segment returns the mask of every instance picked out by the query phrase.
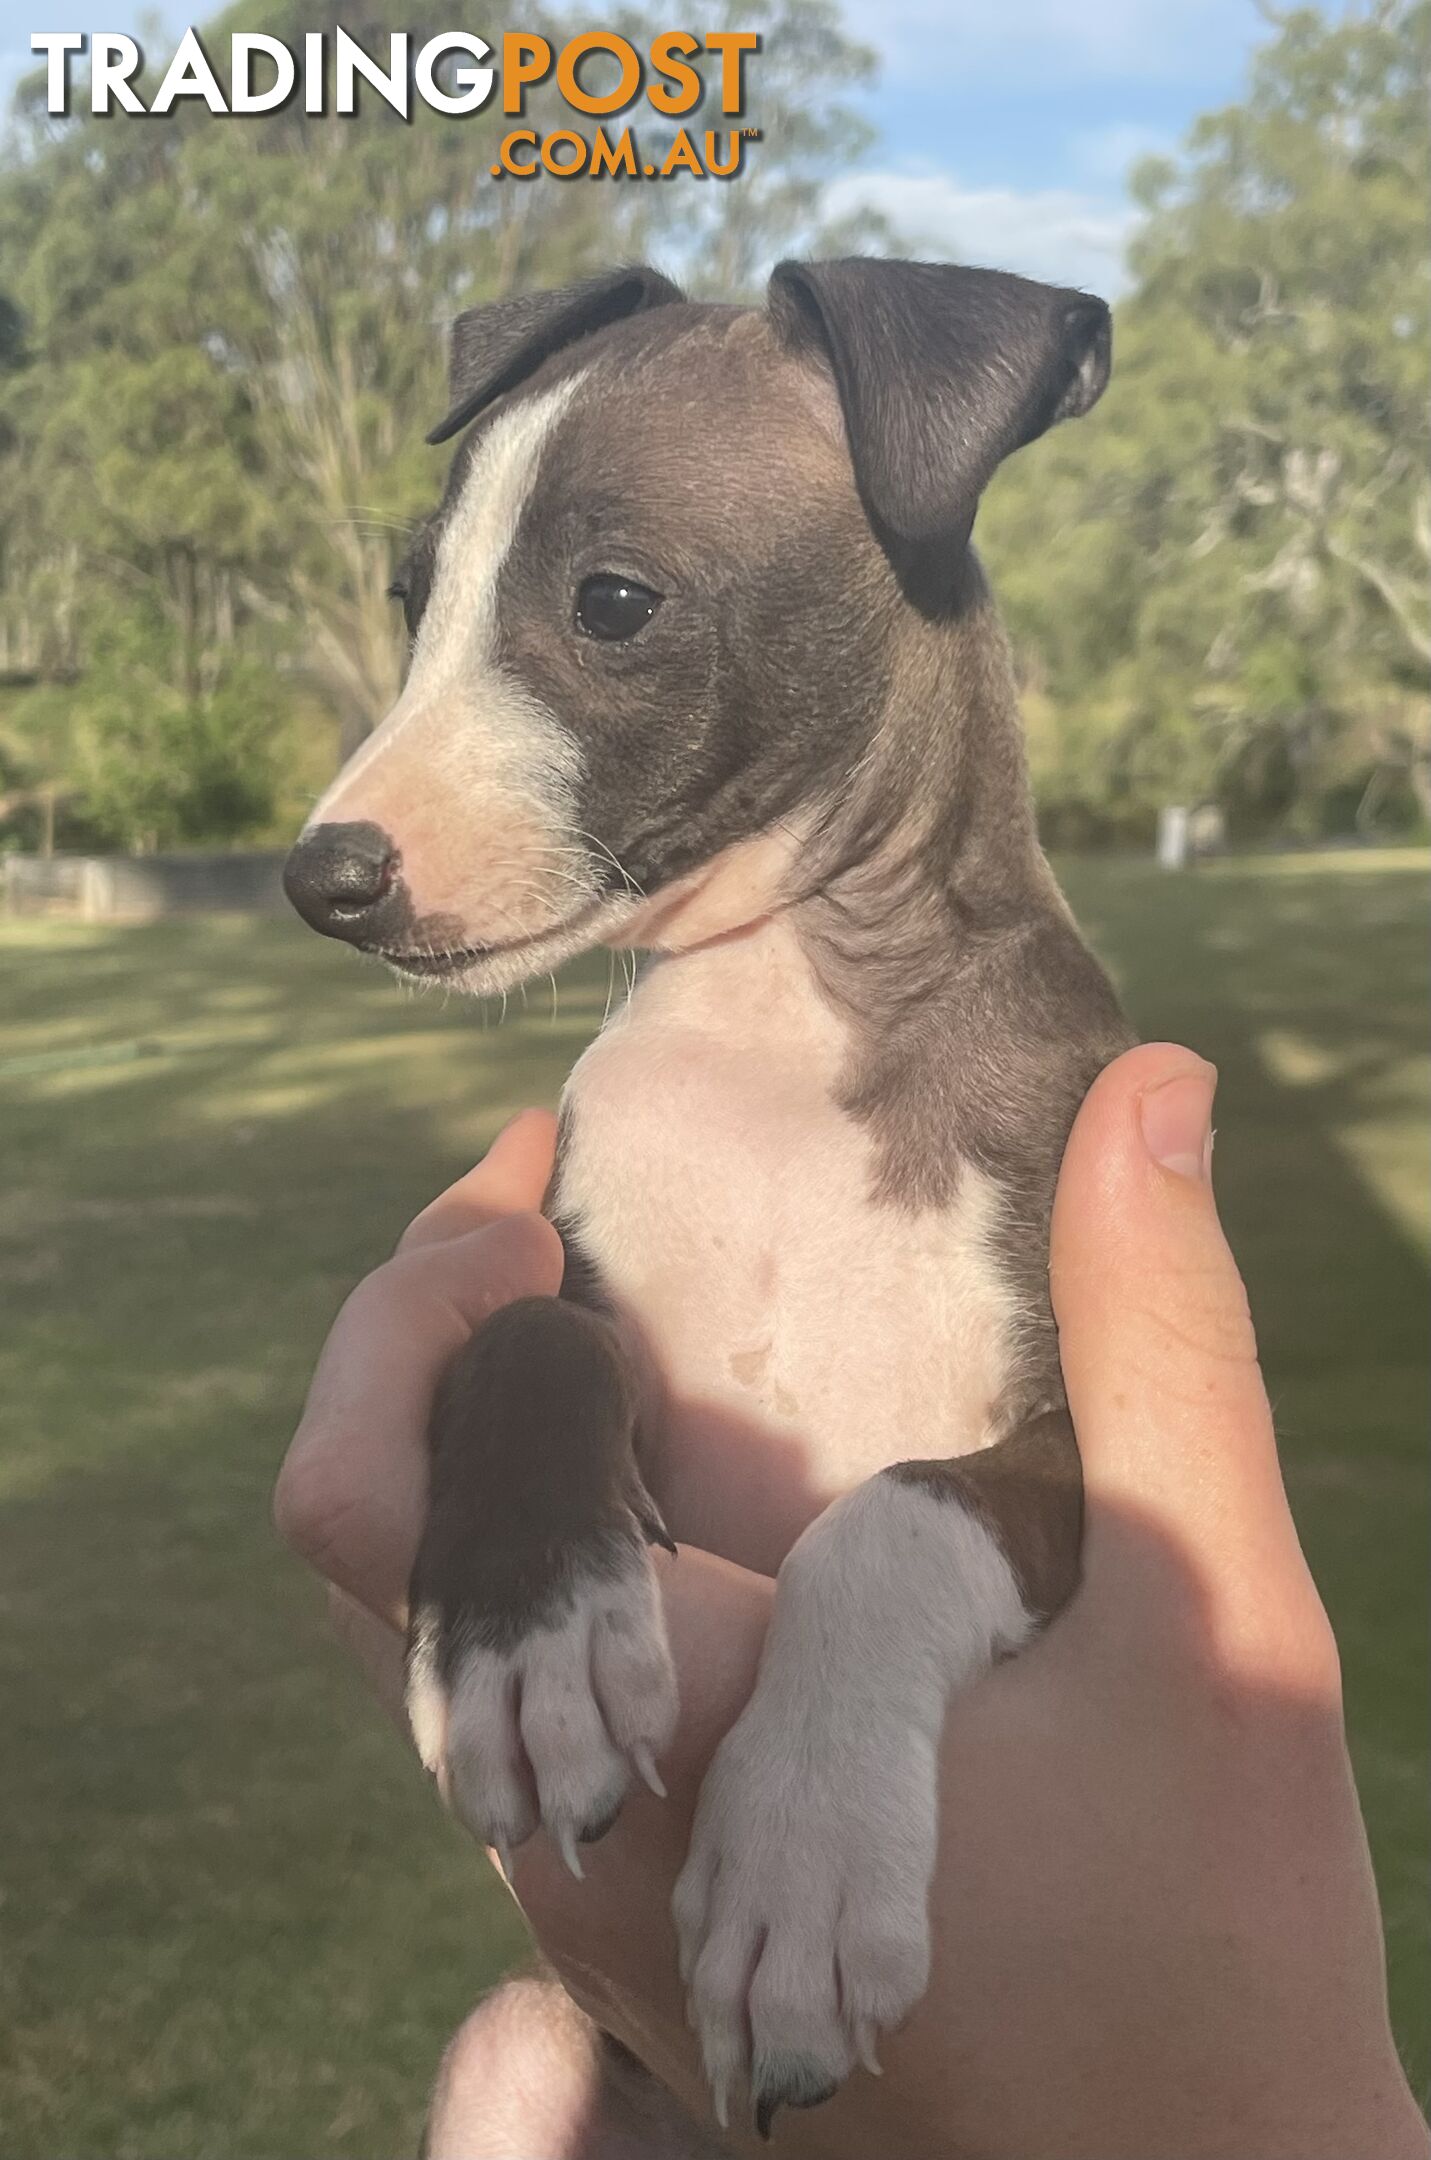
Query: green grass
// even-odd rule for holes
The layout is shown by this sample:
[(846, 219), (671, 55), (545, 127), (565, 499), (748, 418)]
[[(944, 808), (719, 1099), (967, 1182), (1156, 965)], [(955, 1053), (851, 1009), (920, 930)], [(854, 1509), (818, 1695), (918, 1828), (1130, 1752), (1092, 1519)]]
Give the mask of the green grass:
[[(520, 1926), (324, 1637), (318, 1592), (272, 1544), (266, 1499), (318, 1342), (344, 1290), (519, 1102), (551, 1098), (605, 1002), (605, 968), (587, 963), (567, 977), (555, 1021), (544, 988), (500, 1027), (462, 1004), (412, 999), (294, 925), (217, 919), (122, 930), (0, 925), (0, 1382), (8, 1432), (0, 1461), (0, 1855), (0, 2151), (81, 2160), (382, 2160), (412, 2149), (438, 2047), (475, 1995), (521, 1948)], [(1217, 1184), (1249, 1278), (1301, 1528), (1344, 1647), (1351, 1728), (1388, 1923), (1397, 2025), (1414, 2079), (1425, 2084), (1431, 2005), (1426, 1936), (1423, 1442), (1427, 1424), (1425, 857), (1398, 855), (1227, 864), (1181, 879), (1125, 865), (1070, 865), (1067, 883), (1083, 922), (1118, 976), (1141, 1031), (1186, 1038), (1220, 1063)]]

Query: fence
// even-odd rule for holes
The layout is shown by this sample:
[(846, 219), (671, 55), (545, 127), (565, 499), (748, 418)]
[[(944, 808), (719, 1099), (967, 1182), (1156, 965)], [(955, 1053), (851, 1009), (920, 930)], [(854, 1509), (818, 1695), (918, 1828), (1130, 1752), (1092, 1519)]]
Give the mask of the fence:
[(151, 919), (188, 912), (272, 912), (285, 906), (281, 887), (282, 851), (240, 853), (89, 857), (8, 855), (0, 859), (0, 909), (11, 915), (50, 915), (90, 921)]

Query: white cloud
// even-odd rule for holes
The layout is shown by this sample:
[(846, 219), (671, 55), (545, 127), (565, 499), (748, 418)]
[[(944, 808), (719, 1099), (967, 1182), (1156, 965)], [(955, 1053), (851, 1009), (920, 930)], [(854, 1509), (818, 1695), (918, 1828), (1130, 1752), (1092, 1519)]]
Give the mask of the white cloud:
[(1124, 251), (1138, 214), (1131, 205), (1117, 197), (1069, 188), (966, 187), (950, 174), (933, 170), (889, 170), (850, 175), (829, 189), (825, 207), (839, 217), (866, 206), (882, 212), (916, 253), (929, 252), (965, 262), (1015, 270), (1030, 276), (1082, 287), (1113, 298), (1125, 282)]
[(891, 80), (924, 80), (950, 72), (965, 82), (1044, 83), (1096, 79), (1169, 83), (1198, 72), (1211, 50), (1244, 52), (1267, 33), (1253, 0), (1005, 0), (993, 7), (984, 0), (888, 0), (872, 15), (846, 0), (846, 21), (851, 31), (880, 48)]
[(1080, 172), (1095, 180), (1123, 184), (1134, 165), (1144, 157), (1154, 154), (1167, 154), (1176, 147), (1176, 138), (1163, 130), (1134, 121), (1117, 121), (1098, 128), (1076, 133), (1071, 140), (1070, 149), (1073, 162)]

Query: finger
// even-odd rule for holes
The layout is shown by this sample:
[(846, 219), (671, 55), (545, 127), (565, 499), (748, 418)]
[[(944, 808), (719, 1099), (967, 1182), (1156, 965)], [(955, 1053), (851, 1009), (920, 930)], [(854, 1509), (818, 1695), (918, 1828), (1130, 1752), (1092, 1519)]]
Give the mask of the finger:
[(557, 1121), (550, 1111), (534, 1108), (521, 1112), (504, 1127), (482, 1160), (420, 1212), (404, 1233), (397, 1248), (399, 1253), (466, 1234), (509, 1214), (539, 1211), (549, 1185), (555, 1157)]
[[(1272, 1425), (1243, 1284), (1219, 1223), (1211, 1183), (1211, 1115), (1216, 1073), (1188, 1050), (1157, 1043), (1127, 1053), (1099, 1076), (1081, 1110), (1066, 1150), (1052, 1221), (1051, 1285), (1069, 1401), (1082, 1455), (1089, 1508), (1088, 1575), (1115, 1526), (1141, 1525), (1143, 1552), (1172, 1545), (1229, 1612), (1240, 1599), (1259, 1600), (1268, 1567), (1301, 1566), (1280, 1477)], [(1127, 1535), (1115, 1540), (1122, 1552), (1138, 1548)]]
[(427, 2160), (476, 2160), (482, 2155), (622, 2154), (628, 2160), (645, 2160), (670, 2150), (642, 2107), (640, 2124), (611, 2087), (602, 2041), (559, 1985), (549, 1979), (524, 1976), (504, 1981), (469, 2015), (444, 2054), (421, 2149)]
[(540, 1216), (515, 1214), (481, 1230), (399, 1255), (363, 1281), (348, 1299), (323, 1348), (299, 1427), (278, 1480), (273, 1511), (280, 1534), (329, 1580), (346, 1589), (373, 1611), (402, 1620), (408, 1576), (421, 1529), (427, 1489), (426, 1433), (436, 1387), (449, 1361), (490, 1312), (522, 1295), (552, 1295), (560, 1286), (563, 1256), (559, 1235)]
[(356, 1663), (360, 1673), (385, 1713), (405, 1738), (410, 1738), (405, 1703), (405, 1655), (403, 1635), (389, 1622), (380, 1618), (344, 1591), (330, 1585), (328, 1593), (329, 1619), (335, 1638)]

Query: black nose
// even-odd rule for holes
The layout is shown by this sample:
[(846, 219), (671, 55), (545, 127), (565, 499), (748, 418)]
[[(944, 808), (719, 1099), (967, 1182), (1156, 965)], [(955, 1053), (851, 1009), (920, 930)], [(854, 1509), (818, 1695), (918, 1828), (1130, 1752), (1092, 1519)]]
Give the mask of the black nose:
[(387, 833), (372, 823), (319, 824), (301, 836), (288, 856), (283, 881), (287, 895), (301, 917), (319, 932), (361, 945), (378, 941), (383, 922), (391, 915), (398, 893), (397, 878), (398, 854)]

